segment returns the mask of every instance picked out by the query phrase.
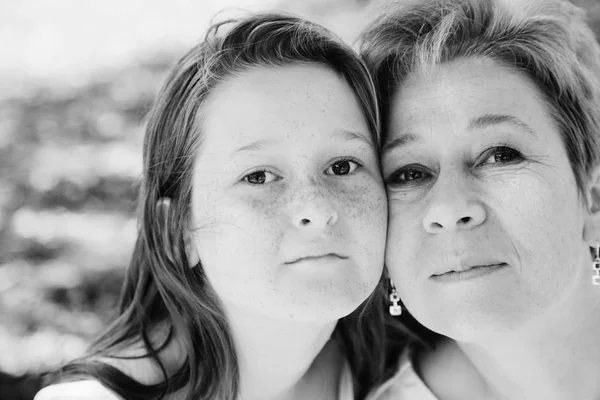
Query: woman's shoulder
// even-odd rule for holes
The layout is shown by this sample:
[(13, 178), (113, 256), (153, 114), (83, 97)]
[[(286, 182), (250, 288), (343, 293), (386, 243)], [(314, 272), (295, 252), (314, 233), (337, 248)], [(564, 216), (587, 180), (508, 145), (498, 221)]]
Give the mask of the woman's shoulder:
[(77, 381), (54, 384), (46, 387), (39, 391), (34, 398), (34, 400), (73, 400), (77, 399), (86, 400), (124, 400), (96, 380), (90, 379), (88, 380)]
[(413, 362), (415, 348), (409, 345), (403, 352), (398, 363), (396, 373), (382, 385), (372, 392), (367, 398), (367, 400), (438, 400), (438, 398), (432, 393), (416, 371)]

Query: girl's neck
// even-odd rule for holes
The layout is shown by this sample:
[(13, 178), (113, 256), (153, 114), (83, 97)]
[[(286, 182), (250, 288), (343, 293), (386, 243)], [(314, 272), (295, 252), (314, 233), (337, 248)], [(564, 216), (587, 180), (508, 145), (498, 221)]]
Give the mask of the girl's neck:
[(240, 374), (240, 386), (239, 397), (245, 400), (287, 400), (305, 398), (328, 398), (321, 397), (323, 393), (331, 394), (329, 398), (335, 398), (342, 359), (339, 347), (329, 341), (337, 321), (321, 322), (323, 323), (285, 321), (274, 319), (225, 305), (230, 327), (236, 350)]

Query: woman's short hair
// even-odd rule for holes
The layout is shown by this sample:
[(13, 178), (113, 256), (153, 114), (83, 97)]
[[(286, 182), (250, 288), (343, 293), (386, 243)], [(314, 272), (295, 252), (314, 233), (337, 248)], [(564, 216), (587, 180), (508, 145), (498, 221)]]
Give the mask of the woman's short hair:
[(404, 0), (390, 2), (383, 7), (383, 11), (366, 29), (361, 36), (361, 52), (373, 74), (380, 93), (384, 135), (390, 98), (408, 76), (414, 73), (426, 73), (428, 68), (460, 58), (478, 57), (491, 60), (525, 74), (539, 90), (562, 137), (579, 189), (582, 194), (592, 169), (600, 162), (600, 47), (586, 20), (585, 11), (564, 0)]

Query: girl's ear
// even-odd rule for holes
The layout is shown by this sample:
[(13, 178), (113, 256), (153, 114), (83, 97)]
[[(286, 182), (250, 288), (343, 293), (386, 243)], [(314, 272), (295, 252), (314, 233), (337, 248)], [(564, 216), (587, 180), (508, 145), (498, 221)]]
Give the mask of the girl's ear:
[(600, 165), (594, 169), (594, 170), (590, 178), (586, 193), (586, 197), (588, 208), (588, 212), (585, 218), (583, 237), (590, 247), (595, 247), (600, 239)]
[(184, 245), (186, 253), (187, 258), (189, 263), (189, 267), (192, 268), (196, 266), (200, 261), (200, 257), (198, 251), (197, 245), (195, 239), (195, 232), (190, 229), (185, 229), (184, 234)]
[[(157, 201), (156, 207), (160, 223), (160, 227), (163, 237), (163, 241), (165, 245), (166, 256), (171, 263), (175, 263), (175, 257), (173, 256), (171, 238), (169, 235), (169, 214), (171, 206), (171, 198), (163, 197)], [(199, 261), (199, 256), (193, 235), (195, 234), (191, 230), (185, 229), (183, 234), (184, 246), (186, 252), (186, 256), (191, 267), (194, 267)]]
[(171, 204), (171, 199), (166, 197), (162, 197), (157, 201), (156, 205), (157, 221), (159, 225), (160, 233), (162, 237), (163, 247), (166, 257), (171, 263), (175, 263), (175, 259), (172, 252), (172, 245), (170, 236), (168, 235), (169, 215), (170, 208)]

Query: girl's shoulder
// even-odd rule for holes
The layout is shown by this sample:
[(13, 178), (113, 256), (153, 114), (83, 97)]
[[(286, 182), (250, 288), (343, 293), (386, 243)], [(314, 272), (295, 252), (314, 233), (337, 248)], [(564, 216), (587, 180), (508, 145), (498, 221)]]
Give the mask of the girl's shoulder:
[[(148, 352), (140, 339), (130, 343), (113, 356), (98, 356), (88, 359), (94, 362), (98, 362), (114, 368), (133, 380), (145, 385), (155, 385), (164, 382), (164, 376), (162, 368), (157, 364), (155, 360), (148, 356)], [(54, 384), (42, 389), (33, 400), (74, 400), (78, 399), (87, 400), (122, 400), (122, 398), (113, 392), (93, 377), (82, 376), (80, 380)], [(170, 336), (168, 332), (154, 332), (154, 336), (151, 338), (156, 348), (163, 347), (158, 355), (166, 372), (170, 376), (176, 373), (182, 365), (183, 348), (177, 337), (173, 337), (167, 340)]]
[(124, 400), (96, 380), (90, 379), (86, 380), (54, 384), (44, 388), (35, 395), (34, 400), (74, 400), (78, 399), (85, 400)]

